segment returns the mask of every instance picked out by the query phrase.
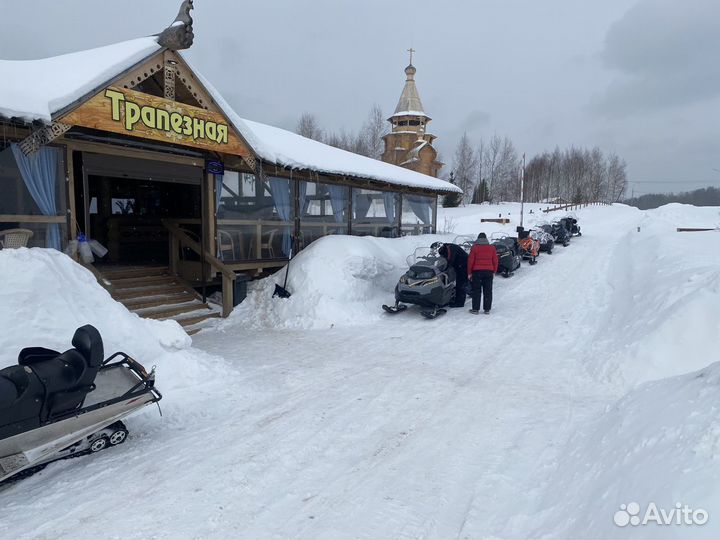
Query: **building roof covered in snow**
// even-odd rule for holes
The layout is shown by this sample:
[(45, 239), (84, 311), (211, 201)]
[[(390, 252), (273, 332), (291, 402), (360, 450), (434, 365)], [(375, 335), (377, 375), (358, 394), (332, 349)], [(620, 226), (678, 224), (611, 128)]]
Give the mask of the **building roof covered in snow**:
[[(158, 43), (158, 36), (150, 36), (88, 50), (43, 59), (18, 61), (0, 60), (0, 116), (23, 124), (59, 122), (65, 115), (131, 70), (167, 48)], [(332, 147), (279, 128), (241, 118), (223, 98), (219, 92), (193, 68), (195, 74), (227, 118), (252, 149), (256, 156), (264, 161), (283, 167), (371, 180), (389, 184), (439, 192), (457, 192), (458, 188), (450, 183), (407, 169)], [(406, 71), (408, 78), (401, 103), (407, 103), (406, 110), (423, 110), (412, 79), (415, 68), (410, 65)]]

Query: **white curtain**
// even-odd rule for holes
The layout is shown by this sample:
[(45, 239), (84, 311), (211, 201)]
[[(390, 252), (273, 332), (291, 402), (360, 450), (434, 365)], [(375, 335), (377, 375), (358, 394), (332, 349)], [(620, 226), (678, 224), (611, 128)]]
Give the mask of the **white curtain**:
[(423, 224), (430, 225), (432, 221), (432, 207), (431, 198), (414, 195), (405, 195), (404, 197), (406, 198), (413, 212), (420, 220)]
[(391, 192), (383, 192), (383, 200), (385, 212), (387, 219), (390, 224), (395, 224), (396, 220), (396, 194)]

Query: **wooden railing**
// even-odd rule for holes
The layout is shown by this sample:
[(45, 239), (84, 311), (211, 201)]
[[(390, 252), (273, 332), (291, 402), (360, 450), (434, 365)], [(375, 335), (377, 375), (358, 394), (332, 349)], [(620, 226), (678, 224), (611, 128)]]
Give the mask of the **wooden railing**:
[(201, 244), (192, 238), (175, 222), (171, 220), (163, 220), (162, 224), (167, 229), (169, 234), (170, 264), (170, 270), (174, 275), (178, 273), (179, 252), (181, 247), (185, 247), (195, 252), (200, 258), (202, 263), (209, 264), (213, 270), (222, 274), (222, 303), (223, 309), (222, 316), (226, 317), (231, 313), (233, 306), (234, 283), (237, 277), (234, 271), (210, 252), (202, 249)]
[(592, 205), (611, 205), (611, 203), (598, 201), (598, 202), (569, 203), (552, 208), (548, 207), (541, 212), (547, 213), (555, 211), (564, 210), (575, 210)]

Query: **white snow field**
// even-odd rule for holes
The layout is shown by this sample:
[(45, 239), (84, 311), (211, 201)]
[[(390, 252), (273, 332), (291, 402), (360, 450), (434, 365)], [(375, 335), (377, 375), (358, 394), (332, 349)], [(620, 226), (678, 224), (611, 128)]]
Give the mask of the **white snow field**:
[[(717, 226), (720, 210), (673, 205), (645, 213), (622, 205), (588, 207), (577, 212), (584, 235), (505, 279), (496, 277), (493, 313), (486, 318), (458, 308), (430, 322), (412, 308), (393, 317), (382, 313), (379, 304), (392, 302), (393, 288), (413, 247), (456, 234), (515, 230), (518, 204), (442, 210), (438, 224), (453, 220), (454, 234), (396, 239), (327, 237), (310, 246), (291, 262), (287, 300), (269, 298), (276, 282), (282, 282), (284, 271), (253, 285), (249, 298), (228, 319), (194, 337), (191, 348), (173, 323), (150, 324), (126, 312), (86, 273), (63, 256), (36, 249), (0, 253), (0, 366), (12, 364), (23, 346), (67, 347), (76, 325), (96, 323), (108, 343), (107, 352), (125, 348), (147, 366), (157, 364), (163, 417), (153, 407), (126, 421), (132, 434), (126, 443), (95, 455), (54, 463), (33, 477), (0, 487), (0, 538), (527, 538), (718, 538), (720, 527), (720, 364), (716, 364), (720, 331), (720, 232), (675, 233), (675, 226)], [(633, 502), (643, 511), (652, 503), (669, 513), (678, 503), (709, 514), (707, 524), (616, 525), (613, 517)], [(512, 225), (479, 224), (479, 218), (509, 213)]]

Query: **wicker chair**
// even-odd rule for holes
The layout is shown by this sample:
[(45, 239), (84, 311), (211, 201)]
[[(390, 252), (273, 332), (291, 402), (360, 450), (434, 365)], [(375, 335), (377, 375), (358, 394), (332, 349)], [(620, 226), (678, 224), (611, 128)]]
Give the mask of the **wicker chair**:
[(0, 231), (0, 247), (4, 249), (26, 247), (29, 239), (34, 235), (33, 231), (26, 229), (19, 229), (8, 229)]

